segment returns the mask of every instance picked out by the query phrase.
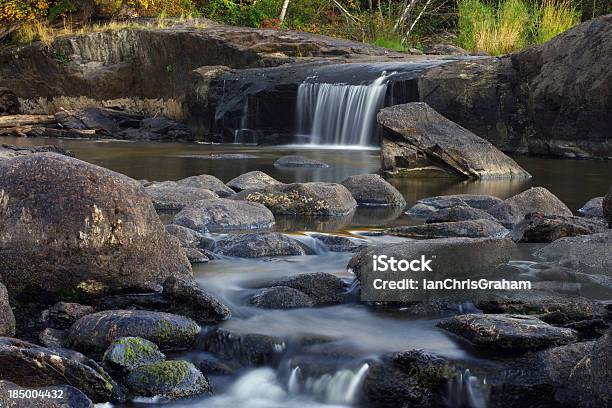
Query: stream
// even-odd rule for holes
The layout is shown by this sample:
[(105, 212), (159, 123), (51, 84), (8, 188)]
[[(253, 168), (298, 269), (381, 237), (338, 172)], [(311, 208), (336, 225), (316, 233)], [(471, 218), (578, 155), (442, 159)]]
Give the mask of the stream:
[[(282, 408), (348, 407), (353, 405), (370, 361), (387, 352), (419, 349), (471, 365), (487, 358), (434, 326), (437, 319), (413, 318), (402, 310), (376, 310), (354, 302), (337, 306), (310, 309), (268, 310), (249, 306), (247, 300), (259, 285), (272, 280), (309, 272), (328, 272), (338, 276), (350, 284), (354, 277), (345, 268), (352, 254), (328, 252), (322, 243), (308, 236), (309, 232), (333, 232), (361, 238), (370, 243), (380, 241), (390, 242), (401, 238), (371, 236), (366, 232), (388, 225), (420, 223), (397, 210), (371, 208), (357, 210), (354, 214), (339, 219), (278, 217), (275, 229), (291, 234), (313, 250), (314, 255), (268, 259), (240, 259), (227, 257), (194, 266), (194, 272), (200, 285), (214, 294), (231, 307), (233, 316), (221, 326), (237, 331), (293, 338), (307, 338), (321, 336), (333, 339), (339, 358), (331, 358), (313, 345), (306, 356), (287, 350), (277, 368), (267, 367), (242, 370), (231, 376), (210, 376), (216, 390), (215, 396), (168, 403), (168, 406), (186, 408)], [(205, 173), (214, 175), (225, 182), (248, 171), (261, 170), (283, 182), (326, 181), (338, 182), (350, 175), (376, 172), (379, 165), (379, 150), (372, 148), (353, 149), (305, 146), (260, 147), (245, 145), (178, 144), (170, 143), (69, 140), (19, 139), (2, 137), (0, 142), (25, 146), (55, 144), (74, 152), (76, 157), (125, 174), (136, 179), (173, 180)], [(393, 182), (405, 197), (409, 207), (418, 199), (430, 196), (464, 193), (494, 195), (504, 199), (531, 186), (545, 186), (575, 211), (588, 200), (606, 191), (612, 169), (612, 161), (561, 160), (516, 156), (515, 160), (534, 176), (529, 180), (462, 181), (453, 179), (416, 179)], [(449, 385), (446, 400), (449, 407), (485, 407), (479, 386), (487, 379), (472, 375), (468, 370)], [(299, 154), (329, 163), (331, 167), (322, 169), (279, 169), (272, 165), (280, 155)], [(313, 364), (332, 368), (322, 375), (310, 375), (297, 364), (306, 357), (315, 360)], [(524, 246), (512, 263), (522, 272), (536, 267)], [(196, 350), (176, 355), (197, 362), (208, 354)], [(161, 402), (154, 399), (137, 399), (126, 406), (144, 407)], [(466, 304), (457, 306), (466, 312), (473, 311), (473, 306)], [(223, 235), (217, 234), (211, 237), (217, 239)]]

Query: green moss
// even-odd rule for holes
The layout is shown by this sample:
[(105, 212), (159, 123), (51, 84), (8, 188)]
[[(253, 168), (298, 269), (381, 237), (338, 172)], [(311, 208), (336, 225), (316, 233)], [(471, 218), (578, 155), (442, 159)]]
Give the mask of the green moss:
[(123, 363), (128, 366), (135, 366), (139, 361), (153, 357), (155, 357), (161, 354), (159, 350), (155, 344), (138, 337), (130, 337), (126, 338), (118, 339), (117, 343), (124, 346)]
[(184, 361), (163, 361), (146, 366), (139, 369), (133, 373), (135, 381), (149, 387), (151, 386), (156, 387), (162, 386), (165, 387), (174, 387), (179, 385), (186, 380), (190, 372), (190, 367), (188, 362)]

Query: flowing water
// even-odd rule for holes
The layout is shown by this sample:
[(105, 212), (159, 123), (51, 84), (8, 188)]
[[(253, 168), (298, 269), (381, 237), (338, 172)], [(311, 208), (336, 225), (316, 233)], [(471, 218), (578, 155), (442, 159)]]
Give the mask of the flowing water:
[[(378, 237), (361, 234), (379, 226), (416, 223), (399, 210), (379, 209), (360, 209), (349, 216), (329, 219), (278, 217), (275, 228), (291, 234), (313, 249), (315, 255), (269, 259), (249, 259), (223, 258), (193, 267), (200, 285), (218, 296), (232, 308), (233, 316), (223, 326), (234, 331), (263, 334), (289, 338), (308, 338), (324, 336), (332, 341), (324, 347), (336, 349), (342, 358), (331, 359), (314, 345), (309, 349), (295, 352), (288, 349), (278, 367), (263, 367), (243, 370), (232, 376), (211, 376), (216, 396), (173, 402), (167, 406), (186, 408), (320, 408), (347, 407), (354, 405), (370, 363), (385, 353), (418, 348), (469, 365), (477, 364), (483, 358), (468, 347), (435, 327), (437, 319), (412, 316), (407, 310), (377, 310), (355, 303), (314, 309), (268, 310), (251, 307), (247, 300), (265, 282), (307, 272), (326, 272), (335, 274), (350, 284), (354, 277), (345, 268), (352, 254), (328, 252), (322, 243), (307, 234), (313, 231), (325, 231), (346, 234), (372, 242), (394, 242), (400, 238)], [(0, 138), (0, 143), (24, 145), (55, 144), (73, 151), (78, 158), (112, 169), (138, 179), (173, 180), (204, 173), (215, 175), (225, 182), (248, 171), (261, 170), (284, 182), (323, 181), (340, 181), (350, 175), (377, 172), (379, 160), (379, 150), (304, 146), (260, 147), (237, 145), (178, 144), (168, 143)], [(609, 187), (612, 162), (544, 159), (518, 156), (514, 158), (535, 176), (530, 180), (465, 181), (450, 179), (421, 179), (394, 181), (410, 205), (420, 198), (435, 195), (462, 193), (491, 194), (504, 198), (517, 193), (531, 186), (545, 186), (575, 211), (590, 198), (603, 195)], [(444, 398), (448, 407), (486, 407), (482, 389), (486, 379), (467, 370), (450, 382)], [(327, 162), (331, 167), (323, 169), (281, 169), (272, 165), (280, 155), (299, 154)], [(533, 274), (538, 268), (527, 252), (517, 254), (511, 266), (524, 275)], [(197, 349), (178, 356), (197, 362), (209, 354)], [(163, 403), (154, 399), (139, 399), (127, 405), (142, 407)], [(325, 372), (314, 372), (303, 362), (313, 358), (315, 366), (326, 367)], [(456, 306), (467, 313), (474, 310), (470, 304)], [(348, 96), (349, 90), (333, 90)], [(235, 158), (237, 154), (246, 154), (248, 158)], [(364, 95), (374, 90), (362, 89)]]

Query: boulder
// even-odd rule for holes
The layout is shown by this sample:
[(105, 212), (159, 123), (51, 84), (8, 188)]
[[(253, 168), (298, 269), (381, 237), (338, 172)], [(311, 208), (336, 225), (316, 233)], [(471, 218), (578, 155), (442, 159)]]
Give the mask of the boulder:
[(464, 206), (459, 206), (444, 208), (430, 214), (424, 217), (427, 223), (451, 222), (477, 220), (486, 220), (500, 224), (497, 219), (486, 211), (468, 206), (462, 205)]
[(605, 232), (607, 229), (607, 224), (602, 220), (585, 218), (573, 216), (546, 215), (537, 212), (527, 214), (523, 220), (514, 226), (510, 237), (516, 242), (549, 243), (564, 237), (571, 237)]
[[(470, 278), (490, 275), (501, 265), (509, 261), (515, 245), (511, 240), (504, 238), (442, 238), (419, 241), (409, 241), (366, 248), (358, 253), (349, 261), (348, 269), (354, 273), (360, 282), (362, 301), (381, 301), (412, 302), (418, 300), (429, 300), (429, 296), (434, 296), (434, 291), (416, 290), (375, 290), (373, 286), (374, 280), (383, 277), (382, 271), (374, 271), (373, 256), (386, 256), (388, 261), (392, 257), (396, 259), (409, 261), (418, 260), (429, 267), (432, 271), (416, 272), (412, 277), (421, 279), (422, 273), (426, 273), (428, 280), (437, 280), (449, 278)], [(395, 272), (389, 270), (383, 273), (385, 279), (398, 281), (407, 278), (406, 273), (399, 270)]]
[[(26, 389), (38, 392), (41, 395), (49, 395), (49, 397), (44, 397), (36, 399), (20, 399), (18, 403), (10, 395), (9, 390), (24, 390), (24, 387), (8, 381), (0, 380), (0, 406), (11, 408), (15, 407), (22, 408), (94, 408), (94, 404), (89, 398), (78, 389), (68, 385), (58, 385), (50, 387), (39, 387), (32, 389)], [(57, 396), (61, 391), (62, 399), (58, 399)]]
[(0, 181), (0, 249), (0, 279), (8, 288), (12, 296), (39, 296), (47, 292), (53, 297), (61, 297), (66, 294), (96, 296), (107, 291), (152, 290), (170, 276), (191, 276), (191, 268), (185, 254), (176, 240), (167, 234), (149, 199), (138, 182), (115, 172), (72, 158), (50, 153), (42, 153), (18, 157), (0, 163), (0, 173), (4, 174)]
[(127, 377), (125, 383), (131, 394), (138, 396), (151, 397), (159, 396), (169, 399), (174, 399), (190, 397), (198, 395), (208, 395), (212, 394), (212, 387), (207, 378), (191, 363), (186, 361), (178, 360), (176, 361), (163, 361), (152, 364), (139, 367), (132, 371)]
[(239, 230), (266, 230), (271, 228), (275, 222), (274, 216), (270, 210), (260, 203), (218, 198), (219, 199), (200, 200), (186, 207), (175, 216), (173, 223), (177, 225), (186, 227), (201, 233), (214, 232), (241, 231)]
[(389, 143), (383, 143), (381, 152), (382, 160), (382, 171), (389, 176), (409, 176), (425, 168), (433, 168), (450, 175), (468, 178), (527, 178), (531, 176), (515, 162), (487, 141), (441, 115), (425, 103), (418, 102), (401, 105), (397, 105), (382, 109), (377, 116), (378, 122), (383, 128), (383, 138)]
[(566, 238), (562, 238), (555, 241), (535, 252), (534, 256), (544, 261), (551, 262), (586, 273), (590, 273), (611, 276), (612, 266), (612, 251), (609, 250), (612, 245), (612, 230), (610, 232)]
[(227, 186), (219, 179), (211, 175), (203, 174), (204, 175), (193, 176), (182, 179), (177, 181), (178, 184), (184, 186), (210, 190), (222, 198), (230, 197), (236, 193), (233, 190)]
[(611, 188), (604, 198), (602, 202), (603, 215), (608, 221), (611, 228), (612, 226), (612, 186)]
[(53, 349), (60, 349), (64, 347), (64, 343), (67, 335), (67, 330), (50, 328), (49, 326), (40, 332), (38, 337), (39, 343), (46, 347)]
[(470, 314), (450, 317), (439, 322), (437, 326), (466, 339), (475, 346), (482, 347), (520, 351), (524, 351), (545, 348), (557, 345), (567, 344), (576, 340), (577, 336), (574, 330), (552, 326), (535, 317), (520, 315), (476, 314)]
[(533, 187), (505, 200), (501, 203), (489, 209), (488, 212), (506, 227), (511, 228), (524, 219), (526, 215), (536, 210), (543, 215), (572, 216), (573, 214), (569, 208), (548, 190), (542, 187)]
[(9, 300), (8, 292), (5, 286), (0, 282), (0, 337), (13, 337), (15, 334), (15, 326), (16, 322)]
[(331, 183), (312, 182), (308, 183), (296, 183), (284, 185), (270, 186), (262, 188), (244, 190), (236, 195), (236, 199), (244, 200), (263, 204), (271, 210), (273, 214), (286, 215), (329, 216), (340, 216), (353, 211), (357, 204), (350, 192), (343, 185)]
[(17, 97), (13, 92), (8, 89), (4, 88), (0, 88), (0, 116), (5, 115), (15, 115), (19, 113), (20, 109), (20, 105), (19, 101)]
[(244, 365), (255, 366), (261, 366), (272, 365), (278, 362), (286, 350), (287, 346), (286, 341), (281, 338), (255, 333), (247, 333), (236, 330), (225, 328), (218, 328), (204, 339), (204, 349), (225, 359), (232, 360)]
[(330, 166), (325, 163), (318, 160), (308, 158), (301, 156), (283, 156), (275, 161), (274, 165), (278, 167), (293, 167), (316, 168), (326, 168)]
[(315, 304), (310, 296), (300, 291), (287, 286), (274, 286), (276, 287), (266, 288), (261, 290), (250, 298), (250, 303), (257, 307), (267, 309), (287, 309), (313, 307)]
[(202, 250), (198, 248), (184, 248), (190, 263), (193, 264), (205, 263), (209, 262), (212, 258), (212, 254), (206, 251)]
[(200, 287), (195, 281), (171, 277), (163, 283), (163, 296), (180, 305), (188, 305), (188, 313), (197, 321), (201, 323), (219, 322), (229, 319), (231, 312), (228, 306), (223, 303), (210, 293)]
[(239, 192), (247, 189), (260, 188), (272, 185), (284, 184), (263, 172), (259, 171), (252, 171), (241, 175), (229, 181), (226, 185), (234, 190), (234, 191)]
[(510, 232), (498, 223), (487, 219), (478, 219), (474, 220), (451, 222), (445, 222), (412, 226), (403, 226), (384, 229), (384, 234), (410, 238), (421, 239), (430, 239), (452, 237), (458, 237), (479, 238), (484, 237), (503, 238)]
[(273, 257), (278, 256), (301, 256), (307, 254), (305, 247), (298, 241), (284, 234), (278, 233), (265, 232), (261, 233), (252, 233), (233, 235), (228, 236), (216, 242), (215, 252), (222, 255), (245, 258)]
[(65, 352), (60, 350), (53, 350), (15, 339), (0, 338), (0, 378), (14, 383), (22, 387), (51, 387), (63, 385), (68, 383), (77, 388), (89, 397), (94, 402), (107, 402), (115, 399), (119, 396), (117, 386), (101, 367), (81, 354)]
[(309, 234), (310, 237), (323, 243), (323, 244), (328, 251), (335, 252), (355, 252), (363, 248), (367, 244), (366, 240), (355, 238), (337, 235), (333, 235), (317, 233), (312, 233), (314, 234)]
[(75, 322), (83, 316), (94, 313), (94, 307), (83, 305), (77, 303), (63, 302), (58, 302), (42, 313), (41, 319), (49, 326), (56, 329), (67, 329)]
[(137, 337), (122, 337), (112, 342), (104, 354), (102, 360), (104, 368), (114, 375), (121, 377), (134, 370), (139, 367), (156, 363), (165, 360), (165, 355), (159, 349), (157, 345), (145, 339)]
[(346, 299), (348, 286), (343, 280), (332, 274), (319, 272), (315, 273), (301, 274), (294, 277), (272, 282), (268, 285), (271, 287), (288, 287), (299, 291), (309, 296), (316, 306), (323, 306), (343, 303)]
[(457, 46), (449, 44), (431, 44), (423, 46), (423, 52), (427, 55), (444, 55), (463, 56), (467, 56), (472, 55), (469, 51)]
[(595, 197), (583, 205), (578, 211), (582, 216), (589, 218), (604, 218), (603, 209), (603, 203), (604, 197)]
[(492, 207), (503, 202), (500, 198), (488, 195), (460, 194), (450, 195), (429, 197), (417, 200), (417, 204), (422, 204), (432, 208), (432, 210), (438, 210), (451, 207), (466, 205), (470, 207), (483, 210), (487, 210)]
[(363, 405), (382, 408), (403, 407), (412, 407), (441, 406), (445, 405), (440, 396), (445, 386), (455, 373), (455, 369), (443, 359), (419, 350), (411, 350), (403, 352), (384, 355), (381, 359), (367, 363), (367, 370), (362, 384), (361, 401)]
[(183, 248), (197, 248), (206, 250), (211, 248), (214, 244), (214, 240), (196, 231), (189, 228), (174, 224), (166, 225), (166, 231), (177, 238)]
[(209, 190), (195, 187), (184, 186), (174, 183), (169, 184), (163, 183), (156, 183), (145, 187), (145, 192), (151, 197), (154, 206), (156, 210), (162, 210), (172, 211), (179, 210), (200, 200), (218, 198), (218, 195)]
[(109, 310), (88, 315), (80, 319), (72, 325), (68, 332), (67, 345), (75, 349), (86, 353), (101, 354), (109, 347), (112, 342), (122, 337), (140, 337), (155, 343), (162, 350), (187, 349), (193, 346), (200, 330), (199, 326), (191, 319), (181, 316), (168, 313), (139, 310)]
[(363, 175), (358, 175), (350, 176), (341, 182), (351, 193), (359, 205), (374, 206), (389, 206), (406, 207), (406, 201), (400, 192), (388, 182), (378, 175), (374, 174), (367, 174)]
[(60, 147), (52, 145), (24, 147), (7, 144), (2, 144), (0, 147), (0, 161), (7, 160), (19, 156), (28, 155), (36, 153), (43, 153), (47, 152), (60, 154), (72, 157), (75, 155), (70, 151), (66, 150)]

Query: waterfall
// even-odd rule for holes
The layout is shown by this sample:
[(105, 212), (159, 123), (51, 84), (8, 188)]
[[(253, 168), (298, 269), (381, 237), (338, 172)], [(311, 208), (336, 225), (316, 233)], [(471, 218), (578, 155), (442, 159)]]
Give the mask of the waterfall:
[(297, 104), (297, 126), (299, 134), (309, 136), (311, 145), (348, 145), (369, 146), (378, 144), (376, 138), (377, 134), (376, 115), (378, 111), (384, 104), (387, 86), (388, 75), (384, 73), (369, 85), (356, 85), (304, 82), (298, 87)]
[(345, 404), (350, 405), (354, 403), (361, 385), (370, 366), (366, 363), (361, 366), (356, 372), (348, 369), (344, 369), (331, 374), (326, 374), (316, 379), (310, 378), (306, 379), (304, 386), (305, 391), (309, 392), (319, 399), (329, 404)]
[(469, 369), (465, 369), (464, 371), (459, 373), (448, 382), (446, 396), (444, 399), (446, 406), (450, 408), (486, 408), (486, 399), (481, 386), (484, 385), (479, 382), (478, 378), (472, 375), (471, 374)]

